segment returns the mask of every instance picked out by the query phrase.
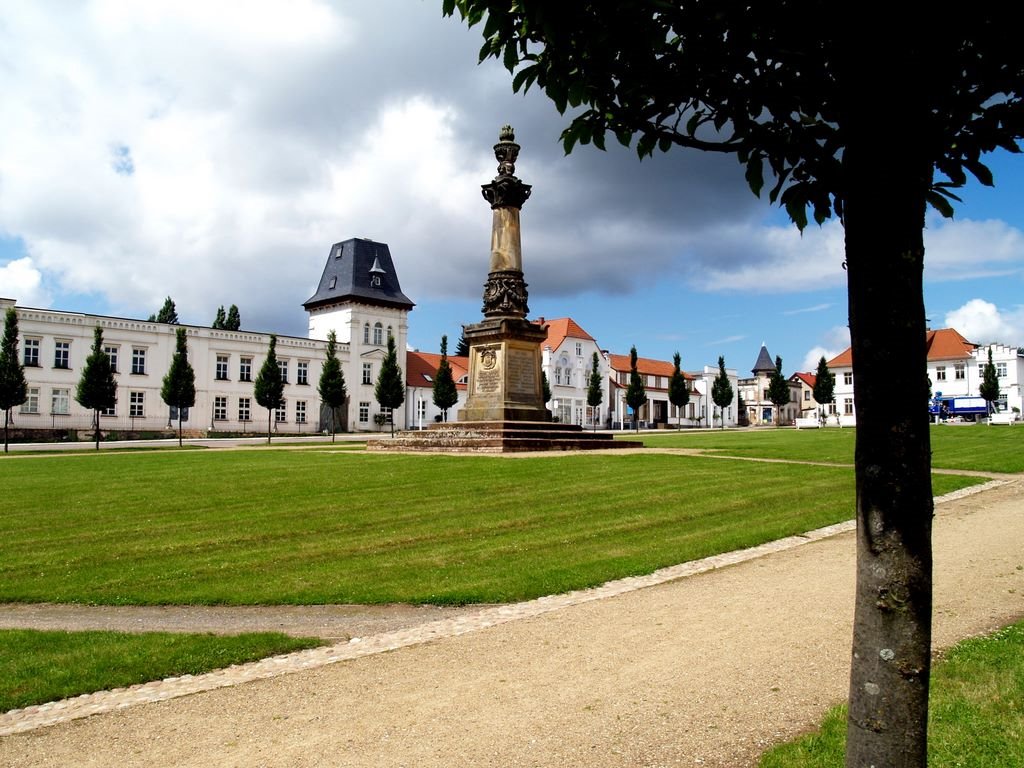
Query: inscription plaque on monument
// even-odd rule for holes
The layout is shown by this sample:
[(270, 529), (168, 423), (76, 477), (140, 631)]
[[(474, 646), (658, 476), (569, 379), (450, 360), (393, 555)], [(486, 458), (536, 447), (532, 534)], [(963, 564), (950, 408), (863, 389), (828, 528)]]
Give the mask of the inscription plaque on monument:
[(535, 368), (535, 355), (528, 350), (510, 349), (508, 353), (508, 373), (507, 382), (510, 393), (521, 395), (534, 395), (537, 390), (537, 380)]

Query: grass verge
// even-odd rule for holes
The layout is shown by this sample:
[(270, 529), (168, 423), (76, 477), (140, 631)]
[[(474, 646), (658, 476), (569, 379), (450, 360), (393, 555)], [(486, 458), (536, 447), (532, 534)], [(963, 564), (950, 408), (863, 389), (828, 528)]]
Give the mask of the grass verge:
[[(1024, 703), (1024, 621), (982, 638), (972, 638), (957, 645), (934, 666), (931, 679), (928, 765), (932, 768), (1019, 768), (1021, 764), (1021, 746), (1024, 742), (1024, 718), (1021, 714)], [(846, 707), (840, 705), (827, 714), (819, 731), (770, 750), (762, 758), (760, 768), (841, 768), (844, 760), (846, 728)]]
[[(831, 428), (806, 430), (764, 428), (744, 431), (668, 431), (642, 434), (642, 439), (647, 447), (669, 447), (698, 449), (728, 456), (766, 458), (846, 464), (853, 464), (856, 430)], [(1024, 472), (1024, 430), (1018, 428), (982, 425), (933, 425), (931, 429), (932, 465), (937, 468), (1014, 473)]]
[(253, 633), (234, 636), (159, 633), (77, 632), (18, 630), (0, 630), (0, 712), (89, 693), (187, 674), (198, 674), (233, 665), (323, 644), (316, 638), (295, 638), (277, 633)]
[[(552, 455), (535, 458), (418, 456), (282, 450), (88, 455), (0, 462), (6, 509), (0, 517), (0, 601), (116, 604), (431, 603), (510, 602), (570, 590), (784, 537), (853, 517), (853, 477), (849, 469), (720, 460), (672, 455)], [(978, 482), (976, 478), (936, 477), (936, 494)]]

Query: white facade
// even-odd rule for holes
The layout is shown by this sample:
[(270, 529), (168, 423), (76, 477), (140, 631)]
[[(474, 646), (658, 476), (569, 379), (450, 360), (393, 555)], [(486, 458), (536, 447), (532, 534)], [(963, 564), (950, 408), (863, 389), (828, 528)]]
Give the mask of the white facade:
[[(611, 404), (607, 384), (610, 370), (606, 359), (595, 340), (587, 334), (572, 333), (573, 323), (567, 329), (567, 333), (560, 338), (551, 332), (562, 330), (553, 323), (549, 330), (549, 342), (542, 349), (542, 369), (547, 377), (552, 397), (547, 405), (554, 419), (563, 424), (572, 424), (590, 428), (602, 428), (608, 423)], [(595, 352), (598, 356), (598, 370), (601, 377), (603, 398), (600, 405), (593, 408), (588, 405), (588, 390)]]

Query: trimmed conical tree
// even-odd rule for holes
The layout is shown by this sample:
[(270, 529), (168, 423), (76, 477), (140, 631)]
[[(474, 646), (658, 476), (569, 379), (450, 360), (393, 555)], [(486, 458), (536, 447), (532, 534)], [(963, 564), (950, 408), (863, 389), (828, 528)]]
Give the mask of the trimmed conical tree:
[(668, 396), (669, 400), (677, 409), (677, 429), (681, 427), (681, 420), (683, 408), (688, 404), (690, 396), (685, 377), (681, 370), (681, 359), (680, 355), (677, 351), (673, 357), (673, 372), (669, 381), (668, 388)]
[(776, 427), (781, 426), (782, 417), (781, 408), (790, 402), (790, 389), (782, 373), (782, 364), (781, 357), (777, 355), (775, 369), (771, 374), (769, 378), (768, 395), (770, 401), (776, 406)]
[(10, 412), (12, 408), (25, 402), (27, 398), (27, 384), (24, 374), (24, 370), (18, 358), (18, 325), (16, 311), (11, 307), (6, 311), (2, 344), (0, 348), (0, 408), (4, 413), (4, 452), (8, 453)]
[(721, 427), (724, 431), (724, 420), (725, 408), (729, 406), (732, 402), (733, 396), (733, 390), (724, 366), (724, 356), (719, 356), (718, 364), (719, 366), (719, 373), (714, 380), (712, 384), (712, 399), (715, 405), (719, 407), (721, 418)]
[(240, 329), (240, 313), (237, 305), (232, 304), (228, 310), (225, 322), (224, 328), (228, 330), (232, 330), (236, 331)]
[(116, 400), (116, 385), (109, 357), (103, 348), (103, 332), (98, 325), (94, 330), (94, 342), (77, 385), (75, 400), (85, 408), (93, 411), (95, 449), (99, 450), (100, 430), (99, 421), (100, 411), (115, 406)]
[(276, 334), (270, 334), (268, 353), (254, 383), (254, 393), (257, 403), (268, 410), (268, 445), (271, 441), (271, 423), (275, 410), (280, 407), (283, 400), (284, 385), (276, 356)]
[(441, 341), (441, 359), (434, 378), (432, 396), (433, 404), (442, 411), (442, 418), (446, 423), (448, 419), (448, 410), (458, 402), (458, 393), (449, 361), (447, 355), (447, 336), (443, 335)]
[(161, 397), (164, 403), (177, 409), (179, 448), (182, 444), (182, 413), (184, 409), (193, 407), (195, 403), (196, 392), (194, 371), (188, 360), (187, 352), (186, 329), (179, 327), (176, 331), (176, 349), (172, 359), (170, 367), (162, 382)]
[(988, 414), (991, 414), (995, 409), (994, 403), (1000, 398), (1000, 390), (996, 368), (993, 362), (991, 345), (988, 350), (987, 361), (983, 369), (983, 376), (982, 381), (979, 387), (979, 394), (986, 402)]
[(638, 431), (639, 417), (639, 409), (647, 401), (646, 391), (637, 369), (637, 351), (635, 345), (630, 349), (630, 378), (625, 397), (626, 402), (633, 412), (633, 423), (635, 431)]
[(328, 332), (328, 343), (325, 360), (319, 381), (318, 390), (323, 403), (331, 410), (331, 416), (332, 444), (335, 440), (338, 410), (345, 402), (347, 394), (343, 372), (336, 353), (336, 334), (333, 329)]
[(831, 373), (827, 365), (826, 359), (823, 355), (819, 360), (817, 367), (815, 383), (813, 390), (813, 395), (815, 400), (823, 410), (819, 417), (824, 425), (825, 417), (824, 408), (835, 400), (835, 375)]
[(405, 398), (405, 383), (402, 376), (402, 370), (398, 365), (394, 337), (389, 334), (387, 342), (387, 353), (382, 363), (375, 389), (375, 398), (381, 407), (391, 409), (391, 435), (394, 436), (394, 420), (393, 413), (395, 409), (401, 406)]
[(587, 402), (592, 410), (592, 417), (593, 429), (596, 433), (598, 419), (595, 415), (603, 400), (604, 395), (603, 388), (603, 380), (599, 368), (599, 360), (597, 352), (594, 352), (592, 356), (592, 368), (588, 379)]

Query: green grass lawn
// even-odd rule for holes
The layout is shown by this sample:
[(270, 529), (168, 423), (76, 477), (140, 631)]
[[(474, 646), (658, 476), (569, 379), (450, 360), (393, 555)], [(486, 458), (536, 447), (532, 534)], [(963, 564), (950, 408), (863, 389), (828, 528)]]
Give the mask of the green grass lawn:
[[(932, 768), (1019, 768), (1024, 762), (1024, 715), (1024, 621), (982, 638), (972, 638), (959, 644), (934, 666), (931, 674), (928, 765)], [(770, 750), (761, 758), (761, 768), (842, 768), (844, 759), (846, 720), (846, 707), (833, 708), (825, 717), (819, 731)]]
[(201, 673), (321, 644), (316, 638), (293, 638), (279, 633), (253, 633), (235, 636), (157, 633), (77, 632), (14, 630), (0, 630), (0, 712), (98, 691), (127, 686), (167, 677)]
[[(852, 464), (854, 456), (855, 430), (834, 428), (803, 430), (765, 428), (745, 431), (668, 431), (642, 434), (642, 439), (647, 447), (671, 447), (701, 449), (722, 455)], [(1024, 472), (1024, 429), (1016, 427), (977, 425), (933, 425), (930, 432), (934, 467), (943, 468), (1013, 473)]]
[[(743, 462), (668, 455), (557, 455), (523, 458), (382, 455), (312, 450), (164, 452), (11, 459), (0, 463), (5, 511), (0, 517), (0, 601), (119, 604), (418, 603), (509, 602), (569, 590), (787, 536), (853, 517), (852, 474), (849, 469)], [(937, 478), (936, 493), (977, 482), (966, 478)]]

